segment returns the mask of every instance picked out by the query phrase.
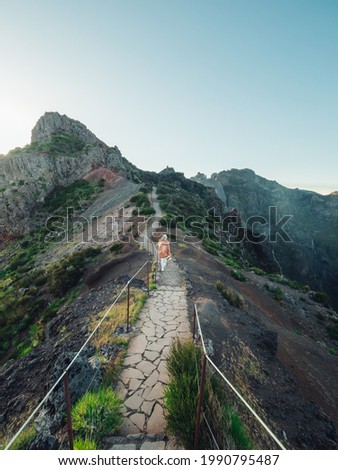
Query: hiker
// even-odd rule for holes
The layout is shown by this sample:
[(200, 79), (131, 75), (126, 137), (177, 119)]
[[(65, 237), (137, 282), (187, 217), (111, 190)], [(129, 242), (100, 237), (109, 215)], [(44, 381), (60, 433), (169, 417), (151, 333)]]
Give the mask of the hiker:
[(171, 257), (170, 244), (167, 238), (167, 234), (164, 234), (160, 239), (160, 240), (158, 244), (158, 256), (160, 259), (160, 270), (163, 271), (165, 270), (167, 262), (167, 260)]

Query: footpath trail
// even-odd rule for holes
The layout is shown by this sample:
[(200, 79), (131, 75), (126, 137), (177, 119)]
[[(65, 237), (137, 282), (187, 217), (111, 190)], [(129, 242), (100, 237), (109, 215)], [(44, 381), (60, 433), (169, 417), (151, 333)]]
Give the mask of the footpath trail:
[[(118, 393), (124, 402), (124, 422), (117, 435), (109, 439), (112, 449), (155, 449), (159, 450), (177, 448), (176, 441), (167, 435), (163, 404), (164, 386), (168, 381), (166, 360), (171, 344), (175, 338), (185, 339), (190, 337), (190, 328), (188, 319), (187, 298), (183, 277), (177, 264), (174, 260), (169, 260), (166, 271), (158, 273), (157, 288), (151, 292), (143, 307), (135, 327), (135, 336), (131, 338), (127, 354), (125, 358), (117, 389)], [(156, 191), (152, 196), (156, 198)]]

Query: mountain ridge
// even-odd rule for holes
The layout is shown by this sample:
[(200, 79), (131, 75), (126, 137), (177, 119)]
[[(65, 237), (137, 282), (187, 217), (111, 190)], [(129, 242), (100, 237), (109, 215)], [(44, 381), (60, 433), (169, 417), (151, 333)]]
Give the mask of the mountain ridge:
[[(222, 198), (228, 211), (235, 207), (240, 213), (243, 224), (254, 231), (262, 239), (267, 238), (261, 245), (267, 255), (271, 260), (275, 260), (276, 270), (290, 278), (309, 285), (313, 288), (327, 291), (331, 297), (336, 308), (338, 308), (338, 290), (336, 284), (336, 280), (338, 272), (338, 243), (335, 235), (338, 230), (338, 198), (329, 195), (325, 196), (311, 191), (287, 188), (274, 181), (268, 180), (255, 174), (253, 170), (246, 169), (242, 170), (233, 169), (212, 174), (209, 178), (202, 174), (198, 174), (191, 179), (205, 185), (213, 187)], [(271, 219), (272, 215), (276, 217), (275, 225), (285, 217), (285, 224), (281, 233), (289, 236), (290, 240), (281, 238), (278, 243), (271, 242), (271, 235), (275, 241)], [(277, 208), (273, 213), (270, 208)]]

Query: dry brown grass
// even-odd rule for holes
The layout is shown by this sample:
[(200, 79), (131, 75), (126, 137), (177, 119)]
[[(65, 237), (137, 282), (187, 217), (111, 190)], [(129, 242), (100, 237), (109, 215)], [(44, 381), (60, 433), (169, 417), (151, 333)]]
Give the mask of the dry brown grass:
[[(107, 344), (118, 343), (128, 343), (127, 339), (120, 336), (114, 336), (114, 333), (119, 326), (123, 326), (126, 322), (127, 318), (127, 293), (124, 293), (116, 304), (111, 309), (109, 307), (104, 309), (98, 313), (90, 324), (88, 329), (90, 334), (96, 327), (98, 323), (106, 314), (109, 309), (110, 310), (95, 334), (91, 342), (92, 345), (98, 350), (103, 346)], [(147, 297), (145, 293), (141, 289), (131, 288), (130, 291), (130, 324), (134, 324)]]

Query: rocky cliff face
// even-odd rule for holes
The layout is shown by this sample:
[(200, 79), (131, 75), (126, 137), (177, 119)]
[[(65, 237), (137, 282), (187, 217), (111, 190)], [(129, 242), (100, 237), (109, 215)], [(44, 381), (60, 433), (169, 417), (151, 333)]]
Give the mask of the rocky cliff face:
[(106, 149), (109, 147), (98, 139), (85, 125), (78, 121), (69, 118), (65, 115), (61, 115), (56, 112), (46, 112), (38, 121), (32, 131), (31, 136), (31, 143), (49, 140), (54, 135), (64, 134), (76, 137), (86, 144), (93, 145), (99, 145)]
[[(338, 288), (336, 280), (338, 272), (338, 197), (334, 194), (325, 196), (309, 191), (286, 188), (274, 181), (270, 181), (257, 175), (251, 170), (231, 170), (213, 174), (210, 179), (201, 173), (192, 179), (215, 189), (218, 195), (224, 202), (228, 211), (235, 207), (240, 212), (242, 223), (250, 228), (258, 235), (263, 235), (253, 241), (259, 244), (274, 264), (277, 272), (304, 284), (308, 284), (314, 289), (327, 291), (337, 309)], [(283, 239), (284, 231), (290, 239)]]
[(95, 168), (104, 167), (117, 173), (126, 176), (131, 174), (131, 166), (122, 156), (117, 147), (110, 148), (100, 140), (81, 123), (55, 112), (49, 112), (40, 118), (32, 131), (31, 144), (22, 149), (15, 149), (7, 155), (0, 158), (0, 224), (3, 230), (3, 236), (17, 235), (29, 231), (31, 222), (31, 217), (37, 204), (43, 201), (52, 190), (59, 186), (67, 186), (82, 178)]

